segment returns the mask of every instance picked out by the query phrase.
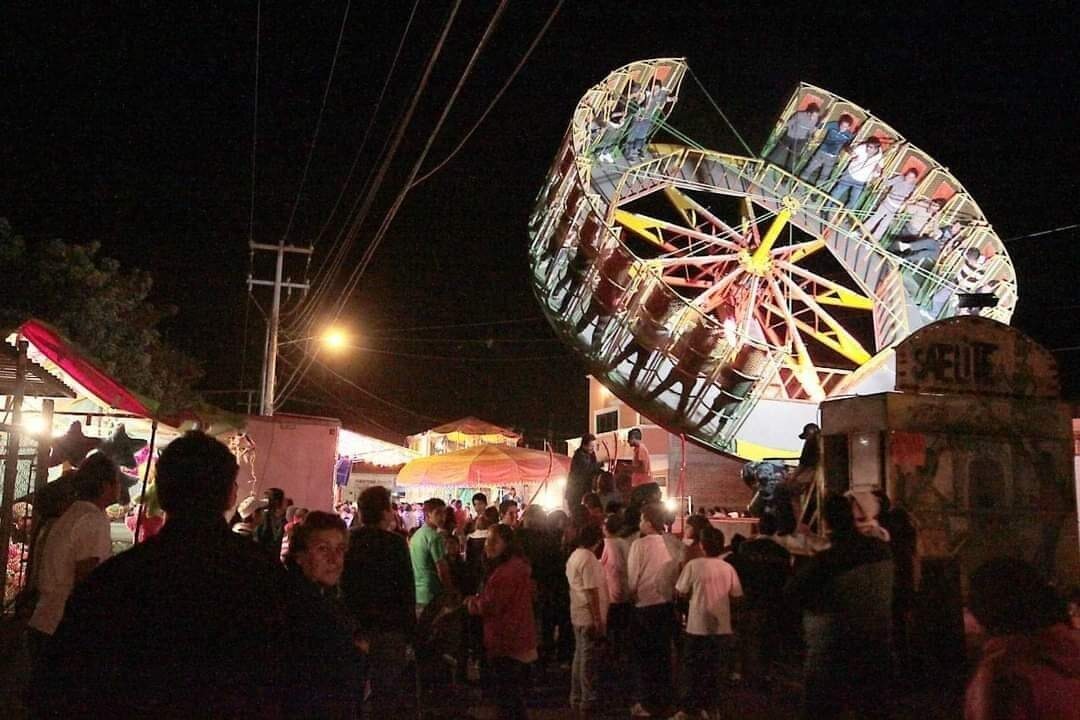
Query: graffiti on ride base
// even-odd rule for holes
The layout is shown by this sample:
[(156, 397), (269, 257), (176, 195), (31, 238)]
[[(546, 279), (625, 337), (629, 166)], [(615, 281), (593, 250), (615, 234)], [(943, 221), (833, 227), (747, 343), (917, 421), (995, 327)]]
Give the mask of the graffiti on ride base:
[(923, 347), (915, 348), (913, 352), (914, 363), (912, 374), (917, 381), (928, 381), (938, 384), (949, 384), (978, 386), (992, 384), (994, 380), (993, 355), (1001, 349), (995, 344), (980, 342), (958, 343), (930, 343)]
[(940, 321), (924, 327), (912, 334), (896, 347), (896, 389), (903, 392), (928, 394), (1055, 398), (1059, 395), (1058, 371), (1052, 354), (1022, 334), (1001, 323), (985, 318), (963, 316)]

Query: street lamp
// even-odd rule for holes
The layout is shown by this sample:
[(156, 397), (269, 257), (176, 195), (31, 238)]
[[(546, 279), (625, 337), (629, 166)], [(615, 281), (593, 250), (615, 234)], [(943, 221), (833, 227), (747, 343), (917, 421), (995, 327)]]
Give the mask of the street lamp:
[(264, 365), (264, 379), (262, 392), (261, 413), (267, 416), (273, 415), (276, 399), (276, 359), (279, 349), (284, 346), (319, 341), (314, 346), (314, 353), (321, 347), (336, 353), (350, 346), (350, 335), (344, 330), (338, 327), (331, 326), (318, 335), (309, 336), (271, 344), (268, 348)]

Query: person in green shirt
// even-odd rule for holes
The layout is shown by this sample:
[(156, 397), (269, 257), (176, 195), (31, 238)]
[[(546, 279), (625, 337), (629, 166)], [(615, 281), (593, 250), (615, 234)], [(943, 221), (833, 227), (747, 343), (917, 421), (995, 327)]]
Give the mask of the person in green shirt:
[(432, 623), (439, 610), (439, 605), (430, 607), (431, 613), (424, 612), (443, 594), (455, 592), (451, 577), (443, 538), (438, 531), (444, 521), (447, 510), (446, 503), (442, 499), (433, 498), (423, 502), (424, 524), (411, 538), (409, 548), (415, 583), (416, 615), (418, 622), (415, 646), (420, 715), (424, 718), (433, 716), (450, 684), (447, 667), (443, 662)]
[(413, 536), (410, 542), (410, 553), (414, 574), (416, 593), (416, 610), (418, 619), (426, 608), (444, 590), (453, 590), (443, 539), (438, 530), (443, 522), (446, 511), (446, 503), (437, 497), (424, 501), (423, 508), (425, 523)]

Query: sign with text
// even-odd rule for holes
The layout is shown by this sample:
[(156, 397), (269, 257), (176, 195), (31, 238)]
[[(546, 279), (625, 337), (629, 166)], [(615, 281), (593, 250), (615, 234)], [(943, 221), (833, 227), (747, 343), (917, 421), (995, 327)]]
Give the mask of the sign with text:
[(946, 319), (927, 326), (914, 333), (896, 347), (896, 390), (913, 393), (992, 395), (1018, 397), (1059, 397), (1059, 381), (1056, 363), (1050, 352), (1010, 326), (986, 318), (965, 316)]

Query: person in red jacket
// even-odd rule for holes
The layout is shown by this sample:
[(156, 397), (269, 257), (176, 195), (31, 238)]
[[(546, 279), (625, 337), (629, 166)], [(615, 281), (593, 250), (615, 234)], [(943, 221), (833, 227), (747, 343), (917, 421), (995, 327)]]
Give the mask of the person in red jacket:
[(489, 676), (500, 720), (516, 720), (527, 717), (524, 692), (529, 683), (529, 665), (538, 659), (537, 645), (532, 604), (534, 588), (530, 568), (515, 540), (512, 527), (499, 523), (490, 528), (484, 549), (490, 572), (482, 593), (465, 599), (469, 612), (483, 619), (483, 641), (489, 668)]
[(969, 610), (990, 638), (984, 643), (978, 667), (966, 688), (964, 720), (1062, 720), (1075, 717), (1080, 700), (1080, 632), (1068, 626), (1065, 605), (1032, 565), (1016, 558), (995, 558), (982, 565), (970, 578)]

